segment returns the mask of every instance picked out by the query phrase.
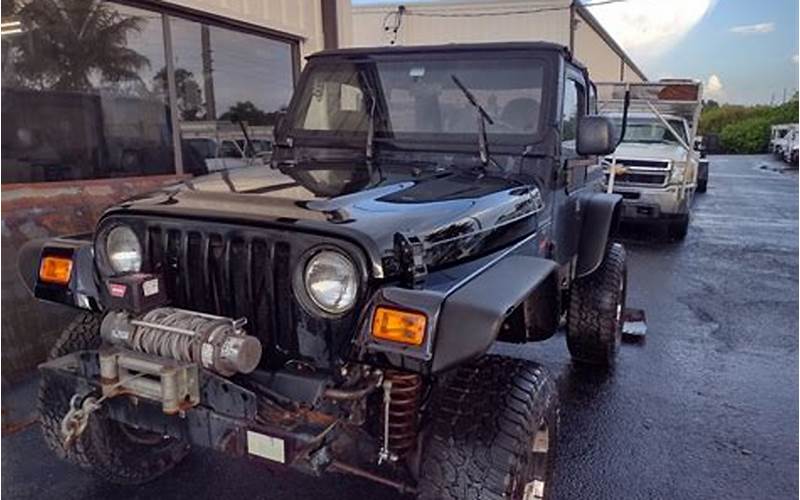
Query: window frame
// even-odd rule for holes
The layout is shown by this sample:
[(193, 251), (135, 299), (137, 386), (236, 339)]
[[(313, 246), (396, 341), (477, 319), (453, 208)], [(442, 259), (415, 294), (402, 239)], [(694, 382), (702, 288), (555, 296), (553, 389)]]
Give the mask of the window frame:
[[(564, 128), (564, 107), (566, 103), (567, 88), (573, 81), (577, 90), (577, 94), (575, 130), (575, 136), (572, 140), (577, 141), (577, 131), (580, 120), (588, 114), (588, 110), (587, 87), (585, 78), (579, 72), (568, 69), (565, 73), (563, 81), (563, 86), (561, 103), (559, 116), (561, 133), (563, 134)], [(563, 145), (564, 139), (562, 134), (561, 143)]]

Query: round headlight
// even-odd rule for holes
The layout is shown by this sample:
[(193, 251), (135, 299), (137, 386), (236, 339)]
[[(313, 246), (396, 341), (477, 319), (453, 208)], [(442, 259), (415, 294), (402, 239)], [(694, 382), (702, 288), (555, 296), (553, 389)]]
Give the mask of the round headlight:
[(340, 314), (346, 312), (355, 304), (358, 287), (358, 278), (355, 267), (351, 260), (337, 251), (326, 250), (318, 253), (308, 261), (304, 274), (304, 281), (306, 292), (317, 307), (330, 314)]
[(130, 227), (121, 225), (115, 227), (108, 232), (105, 243), (106, 247), (106, 252), (110, 265), (115, 272), (120, 273), (137, 272), (141, 270), (142, 260), (142, 252), (141, 245), (138, 238), (134, 232)]

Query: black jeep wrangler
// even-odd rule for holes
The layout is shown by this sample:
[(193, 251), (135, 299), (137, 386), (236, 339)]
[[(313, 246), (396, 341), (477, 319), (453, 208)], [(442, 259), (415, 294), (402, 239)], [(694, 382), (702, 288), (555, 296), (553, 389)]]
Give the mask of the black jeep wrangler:
[(487, 354), (495, 342), (524, 343), (548, 339), (564, 326), (568, 347), (576, 362), (608, 366), (619, 349), (626, 292), (625, 249), (612, 241), (621, 196), (602, 192), (603, 171), (595, 156), (612, 153), (618, 137), (608, 119), (592, 115), (594, 92), (586, 70), (561, 46), (543, 43), (500, 44), (334, 50), (310, 56), (288, 110), (275, 131), (275, 152), (270, 166), (245, 168), (187, 180), (107, 209), (91, 237), (53, 239), (26, 247), (21, 265), (36, 297), (84, 309), (55, 345), (50, 360), (41, 365), (40, 420), (47, 444), (60, 456), (114, 483), (140, 483), (159, 477), (176, 465), (193, 445), (315, 473), (351, 473), (427, 498), (550, 498), (559, 422), (557, 388), (544, 369), (533, 362)]

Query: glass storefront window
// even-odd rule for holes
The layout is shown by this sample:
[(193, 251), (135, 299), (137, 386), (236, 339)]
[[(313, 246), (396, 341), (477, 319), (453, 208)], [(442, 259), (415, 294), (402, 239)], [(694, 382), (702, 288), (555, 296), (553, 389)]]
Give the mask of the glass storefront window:
[[(165, 62), (161, 18), (159, 14), (131, 7), (79, 0), (31, 0), (14, 3), (11, 14), (21, 22), (21, 32), (2, 36), (2, 183), (57, 181), (173, 173), (172, 146), (167, 108), (164, 100), (152, 85), (152, 76)], [(4, 9), (4, 20), (9, 13)]]
[[(173, 57), (181, 133), (184, 171), (195, 173), (257, 165), (268, 162), (271, 149), (273, 127), (279, 115), (288, 104), (293, 86), (292, 46), (288, 43), (174, 17), (170, 19), (173, 44)], [(253, 147), (245, 147), (245, 131)]]
[[(20, 20), (21, 32), (2, 35), (2, 183), (18, 183), (94, 179), (176, 173), (174, 162), (176, 147), (181, 147), (184, 171), (191, 174), (266, 163), (271, 148), (272, 129), (279, 113), (288, 103), (293, 87), (293, 42), (283, 41), (173, 16), (169, 16), (176, 102), (171, 103), (163, 34), (165, 17), (161, 13), (97, 0), (3, 0), (3, 20)], [(175, 107), (182, 144), (174, 145), (170, 106)], [(243, 125), (251, 140), (250, 148), (244, 142)], [(228, 143), (243, 145), (232, 149)]]

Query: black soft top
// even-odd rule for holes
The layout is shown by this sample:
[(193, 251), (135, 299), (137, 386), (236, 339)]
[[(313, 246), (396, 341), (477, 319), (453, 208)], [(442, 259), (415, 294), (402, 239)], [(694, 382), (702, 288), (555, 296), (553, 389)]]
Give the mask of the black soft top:
[(569, 51), (565, 46), (549, 42), (537, 41), (535, 42), (509, 42), (452, 44), (430, 45), (365, 47), (334, 49), (325, 50), (309, 55), (308, 59), (331, 56), (355, 57), (360, 56), (406, 54), (431, 53), (451, 53), (485, 51), (497, 52), (510, 51), (552, 51), (562, 53), (566, 58), (572, 60)]

